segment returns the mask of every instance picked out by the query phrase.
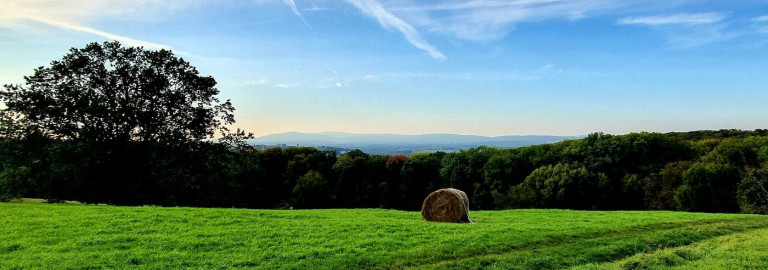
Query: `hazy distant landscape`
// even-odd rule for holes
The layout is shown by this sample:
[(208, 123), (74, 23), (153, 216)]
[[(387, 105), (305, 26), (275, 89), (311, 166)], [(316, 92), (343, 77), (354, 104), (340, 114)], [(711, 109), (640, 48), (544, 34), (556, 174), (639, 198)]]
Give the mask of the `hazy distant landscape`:
[(358, 149), (370, 154), (379, 154), (390, 155), (403, 154), (408, 155), (414, 153), (444, 151), (449, 152), (481, 146), (488, 146), (506, 148), (557, 142), (570, 139), (579, 139), (586, 136), (563, 136), (529, 135), (501, 136), (491, 137), (485, 136), (449, 134), (400, 135), (394, 134), (360, 134), (336, 132), (306, 133), (292, 132), (273, 134), (247, 140), (250, 144), (262, 147), (279, 146), (303, 146), (335, 148), (341, 152)]

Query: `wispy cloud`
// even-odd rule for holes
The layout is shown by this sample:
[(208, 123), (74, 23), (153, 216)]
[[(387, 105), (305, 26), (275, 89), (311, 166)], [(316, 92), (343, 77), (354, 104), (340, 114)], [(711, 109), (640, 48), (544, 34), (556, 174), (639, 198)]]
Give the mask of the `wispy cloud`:
[(243, 85), (262, 85), (267, 83), (269, 81), (265, 78), (261, 78), (257, 79), (250, 79), (244, 82)]
[(332, 10), (332, 9), (324, 7), (319, 7), (315, 4), (313, 3), (311, 7), (302, 9), (302, 11), (319, 11)]
[(623, 25), (637, 25), (650, 27), (654, 29), (659, 33), (663, 34), (673, 49), (683, 49), (700, 46), (706, 44), (729, 40), (742, 35), (749, 34), (741, 30), (734, 30), (731, 22), (726, 21), (728, 14), (717, 12), (710, 12), (708, 13), (685, 13), (666, 15), (644, 16), (623, 18), (618, 20), (616, 24)]
[(296, 86), (295, 84), (291, 84), (277, 83), (279, 84), (275, 84), (274, 86), (282, 88), (290, 88)]
[(763, 34), (764, 34), (768, 33), (768, 15), (764, 15), (764, 16), (755, 17), (751, 19), (753, 29), (755, 29), (758, 33)]
[(443, 60), (447, 57), (435, 47), (426, 41), (414, 27), (388, 11), (377, 0), (345, 0), (356, 7), (366, 15), (376, 19), (382, 27), (389, 29), (390, 28), (394, 28), (403, 34), (406, 39), (414, 46), (429, 53), (434, 58)]
[(656, 25), (667, 25), (671, 24), (684, 25), (689, 25), (712, 24), (721, 21), (726, 18), (726, 15), (722, 13), (711, 12), (709, 13), (685, 13), (669, 15), (646, 16), (636, 17), (629, 17), (621, 19), (616, 23), (621, 24), (638, 24), (655, 26)]
[(756, 17), (751, 20), (754, 22), (768, 22), (768, 15), (766, 15), (762, 16)]
[(514, 29), (517, 24), (523, 22), (533, 22), (554, 19), (576, 20), (590, 15), (614, 12), (628, 6), (638, 5), (639, 1), (633, 0), (492, 0), (483, 0), (463, 1), (453, 0), (435, 4), (424, 4), (420, 2), (392, 7), (391, 10), (397, 14), (408, 18), (421, 26), (427, 27), (432, 31), (443, 33), (470, 40), (489, 40), (501, 38)]
[(687, 29), (663, 30), (666, 34), (669, 43), (673, 49), (685, 49), (712, 43), (727, 41), (740, 36), (754, 34), (749, 32), (729, 29), (723, 24), (714, 24), (701, 27)]
[[(137, 47), (139, 46), (152, 49), (163, 49), (174, 50), (171, 46), (132, 38), (110, 33), (88, 27), (79, 25), (37, 18), (26, 18), (26, 19), (50, 25), (64, 29), (82, 32), (99, 36), (111, 40), (116, 40), (121, 42), (126, 45)], [(175, 51), (176, 53), (185, 54), (185, 52)]]
[(380, 76), (375, 75), (371, 74), (368, 74), (363, 77), (363, 78), (365, 81), (374, 82), (378, 82), (380, 77)]
[(294, 14), (299, 17), (306, 26), (309, 26), (307, 22), (298, 10), (294, 1), (292, 0), (283, 0), (284, 3), (289, 6)]
[[(112, 40), (116, 40), (131, 46), (141, 46), (154, 49), (173, 49), (168, 45), (132, 38), (89, 27), (86, 23), (97, 18), (115, 15), (125, 16), (133, 11), (141, 9), (146, 1), (124, 1), (113, 3), (112, 1), (96, 0), (70, 1), (44, 1), (5, 0), (0, 3), (0, 20), (0, 27), (4, 22), (21, 23), (36, 22), (67, 30), (90, 34)], [(155, 5), (155, 9), (173, 9), (178, 7), (170, 3)], [(184, 55), (185, 52), (175, 51)]]
[(565, 72), (566, 70), (554, 64), (548, 64), (540, 66), (534, 66), (526, 68), (507, 69), (502, 71), (493, 71), (487, 70), (475, 72), (400, 72), (373, 74), (368, 74), (359, 79), (364, 82), (373, 83), (381, 81), (394, 82), (411, 82), (414, 80), (428, 80), (432, 81), (436, 80), (447, 81), (522, 81), (543, 80), (556, 77)]
[[(582, 10), (589, 6), (588, 1), (578, 0), (565, 1), (561, 0), (475, 0), (471, 1), (444, 1), (443, 3), (422, 5), (402, 6), (393, 9), (397, 10), (424, 11), (447, 11), (468, 10), (491, 9), (523, 8), (542, 7), (547, 6), (568, 4), (569, 7), (584, 7), (576, 10)], [(594, 0), (590, 2), (600, 3), (602, 5), (611, 1), (598, 0)]]

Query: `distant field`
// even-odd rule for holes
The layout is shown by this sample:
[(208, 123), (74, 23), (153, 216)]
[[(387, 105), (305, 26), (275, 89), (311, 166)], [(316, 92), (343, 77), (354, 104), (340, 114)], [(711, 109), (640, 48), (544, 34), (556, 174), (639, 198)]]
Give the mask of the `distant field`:
[(68, 204), (0, 203), (0, 269), (93, 269), (116, 268), (157, 269), (193, 268), (204, 269), (258, 268), (314, 269), (467, 268), (530, 269), (535, 268), (618, 269), (666, 268), (765, 269), (768, 264), (768, 216), (686, 213), (678, 212), (531, 210), (485, 211), (470, 212), (476, 224), (449, 224), (424, 222), (418, 212), (371, 209), (307, 210), (262, 210), (100, 206)]

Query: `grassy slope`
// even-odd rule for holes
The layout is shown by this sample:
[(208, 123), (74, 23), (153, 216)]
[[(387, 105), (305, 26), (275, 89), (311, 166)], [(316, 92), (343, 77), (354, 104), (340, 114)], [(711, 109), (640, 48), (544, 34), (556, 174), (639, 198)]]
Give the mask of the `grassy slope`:
[(677, 252), (695, 254), (680, 265), (700, 263), (727, 262), (733, 258), (728, 251), (741, 256), (733, 260), (760, 260), (761, 266), (768, 267), (763, 250), (728, 249), (727, 241), (759, 235), (764, 240), (754, 245), (768, 246), (768, 216), (705, 214), (674, 212), (618, 212), (543, 210), (477, 211), (471, 214), (477, 224), (450, 224), (423, 222), (418, 213), (376, 209), (328, 210), (263, 210), (56, 205), (0, 203), (0, 269), (29, 268), (83, 269), (90, 268), (137, 268), (142, 269), (185, 268), (224, 269), (246, 267), (306, 269), (311, 268), (486, 268), (514, 269), (578, 267), (608, 269), (647, 265)]
[(654, 252), (638, 254), (619, 261), (607, 263), (596, 263), (578, 266), (572, 269), (764, 269), (768, 268), (768, 229), (759, 229), (751, 231), (741, 232), (709, 239), (687, 246), (658, 250)]

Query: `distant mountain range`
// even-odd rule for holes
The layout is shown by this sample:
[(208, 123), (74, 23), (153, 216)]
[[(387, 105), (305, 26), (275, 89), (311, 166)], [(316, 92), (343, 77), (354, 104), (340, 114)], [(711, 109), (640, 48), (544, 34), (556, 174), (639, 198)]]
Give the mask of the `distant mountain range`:
[(365, 152), (373, 154), (407, 154), (421, 152), (448, 151), (455, 151), (484, 145), (505, 148), (557, 142), (569, 139), (579, 139), (586, 136), (520, 135), (490, 137), (486, 136), (449, 134), (398, 135), (394, 134), (360, 134), (336, 132), (306, 133), (296, 132), (288, 132), (268, 135), (249, 140), (250, 144), (270, 146), (302, 146), (323, 147), (341, 150), (359, 149)]

